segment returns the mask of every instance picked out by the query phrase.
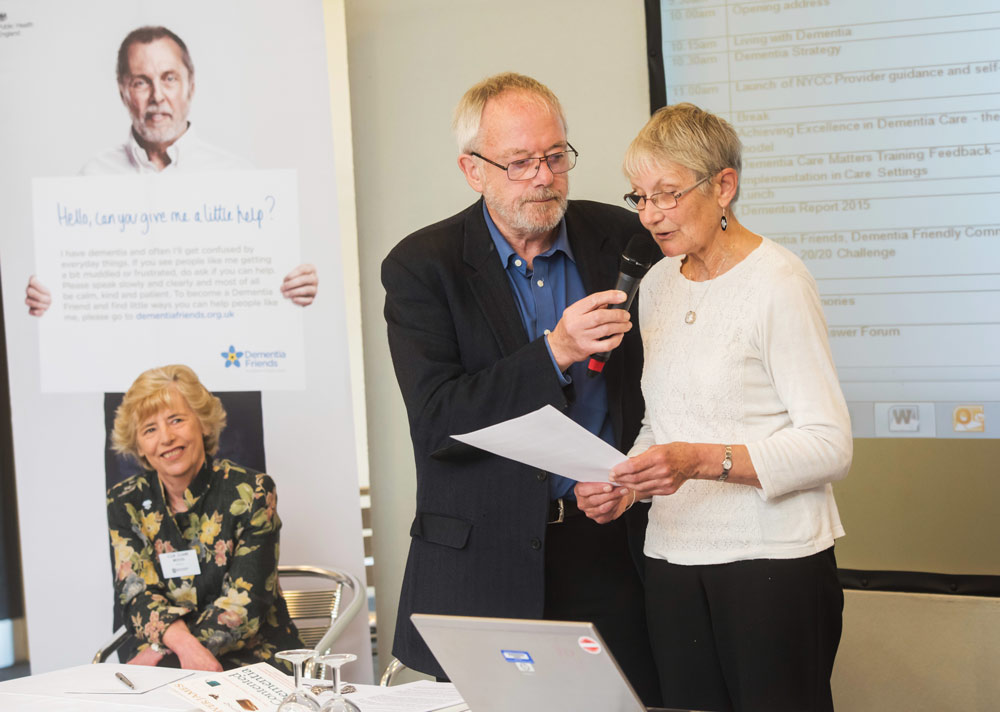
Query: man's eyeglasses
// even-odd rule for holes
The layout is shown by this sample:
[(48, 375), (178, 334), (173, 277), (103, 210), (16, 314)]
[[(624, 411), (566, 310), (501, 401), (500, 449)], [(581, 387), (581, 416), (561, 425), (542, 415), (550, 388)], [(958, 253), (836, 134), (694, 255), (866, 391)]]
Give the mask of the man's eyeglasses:
[(662, 210), (670, 210), (677, 206), (679, 199), (714, 176), (709, 175), (688, 188), (678, 192), (663, 192), (655, 193), (649, 196), (642, 196), (635, 193), (629, 193), (624, 196), (624, 200), (629, 207), (640, 211), (645, 207), (646, 203), (650, 202), (656, 207)]
[(543, 160), (547, 163), (549, 170), (554, 174), (560, 174), (565, 173), (572, 169), (576, 164), (578, 152), (567, 142), (568, 150), (561, 151), (539, 157), (533, 157), (516, 160), (504, 165), (491, 160), (476, 152), (470, 152), (474, 156), (480, 158), (488, 163), (505, 171), (509, 180), (515, 181), (530, 180), (536, 176)]

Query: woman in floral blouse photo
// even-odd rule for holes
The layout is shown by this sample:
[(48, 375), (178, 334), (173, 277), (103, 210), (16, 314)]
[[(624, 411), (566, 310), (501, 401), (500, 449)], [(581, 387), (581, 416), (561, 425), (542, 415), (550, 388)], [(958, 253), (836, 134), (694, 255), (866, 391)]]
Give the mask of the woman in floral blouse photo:
[(276, 651), (302, 647), (278, 585), (279, 531), (282, 525), (276, 510), (276, 488), (270, 477), (227, 460), (208, 460), (217, 450), (226, 415), (219, 400), (204, 387), (190, 367), (172, 365), (143, 372), (129, 389), (115, 415), (112, 443), (115, 452), (135, 457), (148, 472), (125, 479), (107, 492), (108, 521), (113, 555), (116, 604), (122, 609), (124, 624), (132, 631), (119, 650), (120, 659), (131, 664), (156, 665), (215, 671), (263, 661), (282, 666), (273, 656)]

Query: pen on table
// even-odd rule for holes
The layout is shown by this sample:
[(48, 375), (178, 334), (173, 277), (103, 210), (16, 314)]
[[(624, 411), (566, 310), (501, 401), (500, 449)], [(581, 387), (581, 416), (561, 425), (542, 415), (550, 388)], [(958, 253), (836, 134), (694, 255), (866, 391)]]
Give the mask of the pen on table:
[(134, 684), (121, 672), (116, 672), (115, 677), (128, 687), (134, 690), (135, 688)]

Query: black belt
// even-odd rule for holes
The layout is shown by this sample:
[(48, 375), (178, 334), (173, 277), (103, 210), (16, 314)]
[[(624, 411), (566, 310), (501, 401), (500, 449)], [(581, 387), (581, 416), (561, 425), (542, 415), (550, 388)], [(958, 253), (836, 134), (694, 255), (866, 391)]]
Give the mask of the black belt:
[(565, 522), (568, 518), (585, 515), (578, 507), (576, 500), (564, 497), (554, 500), (550, 500), (548, 513), (547, 524), (557, 524)]

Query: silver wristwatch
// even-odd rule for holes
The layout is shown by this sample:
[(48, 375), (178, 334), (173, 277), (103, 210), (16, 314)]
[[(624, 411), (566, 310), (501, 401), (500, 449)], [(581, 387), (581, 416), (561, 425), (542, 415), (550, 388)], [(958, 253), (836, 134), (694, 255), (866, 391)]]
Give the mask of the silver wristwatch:
[(160, 643), (153, 642), (155, 643), (151, 643), (149, 647), (156, 653), (166, 656), (172, 653), (170, 649)]
[(722, 473), (718, 476), (718, 481), (723, 482), (727, 480), (732, 466), (732, 446), (727, 445), (725, 448), (725, 456), (722, 465)]

